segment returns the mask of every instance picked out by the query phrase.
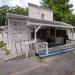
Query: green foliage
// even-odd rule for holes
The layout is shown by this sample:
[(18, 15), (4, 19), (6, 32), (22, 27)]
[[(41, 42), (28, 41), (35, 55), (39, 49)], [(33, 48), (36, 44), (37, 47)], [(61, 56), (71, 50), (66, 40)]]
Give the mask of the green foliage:
[(28, 15), (28, 9), (27, 8), (23, 8), (19, 6), (11, 7), (10, 7), (6, 5), (2, 5), (4, 6), (0, 7), (0, 26), (5, 25), (6, 15), (7, 11), (8, 13), (12, 13), (22, 15)]
[(23, 8), (19, 6), (14, 7), (10, 8), (10, 10), (8, 12), (21, 15), (28, 15), (28, 9), (27, 8)]
[(69, 23), (75, 26), (75, 15), (72, 15), (69, 19)]
[(1, 7), (0, 8), (0, 25), (5, 25), (5, 17), (7, 10), (8, 12), (9, 7), (6, 5)]
[(41, 4), (45, 7), (52, 9), (54, 14), (54, 20), (66, 22), (70, 22), (68, 20), (72, 14), (73, 13), (71, 13), (73, 9), (72, 10), (73, 5), (69, 3), (69, 0), (42, 0)]
[(5, 46), (6, 46), (5, 42), (4, 44), (3, 41), (0, 41), (0, 48), (4, 47)]

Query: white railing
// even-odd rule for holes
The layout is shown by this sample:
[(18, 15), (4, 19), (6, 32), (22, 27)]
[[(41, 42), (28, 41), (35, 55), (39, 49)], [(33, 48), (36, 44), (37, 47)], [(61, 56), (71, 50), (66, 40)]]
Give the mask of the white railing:
[(22, 54), (24, 54), (25, 51), (26, 57), (28, 57), (28, 54), (30, 50), (30, 45), (35, 43), (34, 39), (33, 41), (20, 41), (15, 43), (16, 52), (18, 53), (18, 49), (17, 44), (19, 44), (19, 48), (20, 48)]
[(48, 55), (48, 43), (46, 42), (39, 42), (41, 43), (37, 43), (35, 44), (36, 52), (36, 53), (40, 53), (38, 52), (45, 50), (47, 55)]

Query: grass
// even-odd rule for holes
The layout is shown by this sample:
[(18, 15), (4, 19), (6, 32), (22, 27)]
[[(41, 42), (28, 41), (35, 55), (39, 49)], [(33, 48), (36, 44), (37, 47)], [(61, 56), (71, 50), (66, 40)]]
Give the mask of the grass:
[(3, 41), (0, 41), (0, 47), (3, 51), (4, 49), (6, 53), (6, 55), (10, 54), (10, 51), (6, 49), (6, 43), (3, 43)]
[(0, 48), (7, 46), (5, 45), (7, 44), (2, 42), (4, 41), (0, 41)]

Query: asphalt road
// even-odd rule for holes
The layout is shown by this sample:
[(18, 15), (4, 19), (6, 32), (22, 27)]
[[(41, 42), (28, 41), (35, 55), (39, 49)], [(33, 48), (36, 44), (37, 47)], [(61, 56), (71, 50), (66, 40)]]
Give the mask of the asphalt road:
[(10, 60), (5, 62), (0, 63), (0, 75), (75, 75), (75, 54), (65, 54), (67, 55), (64, 54), (62, 55), (57, 56), (53, 57), (50, 57), (42, 60), (34, 58), (35, 57), (24, 59), (26, 58), (14, 60)]
[(34, 60), (37, 60), (33, 57), (34, 58), (25, 58), (13, 60), (6, 61), (4, 62), (0, 62), (0, 75), (9, 75), (13, 73), (17, 72), (30, 68), (40, 65), (40, 63)]

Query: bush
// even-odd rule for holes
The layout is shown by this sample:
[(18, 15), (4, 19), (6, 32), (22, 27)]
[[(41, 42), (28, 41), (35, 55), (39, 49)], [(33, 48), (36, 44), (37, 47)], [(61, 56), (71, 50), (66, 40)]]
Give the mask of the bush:
[(2, 42), (4, 41), (0, 41), (0, 48), (7, 46), (5, 45), (7, 44)]

